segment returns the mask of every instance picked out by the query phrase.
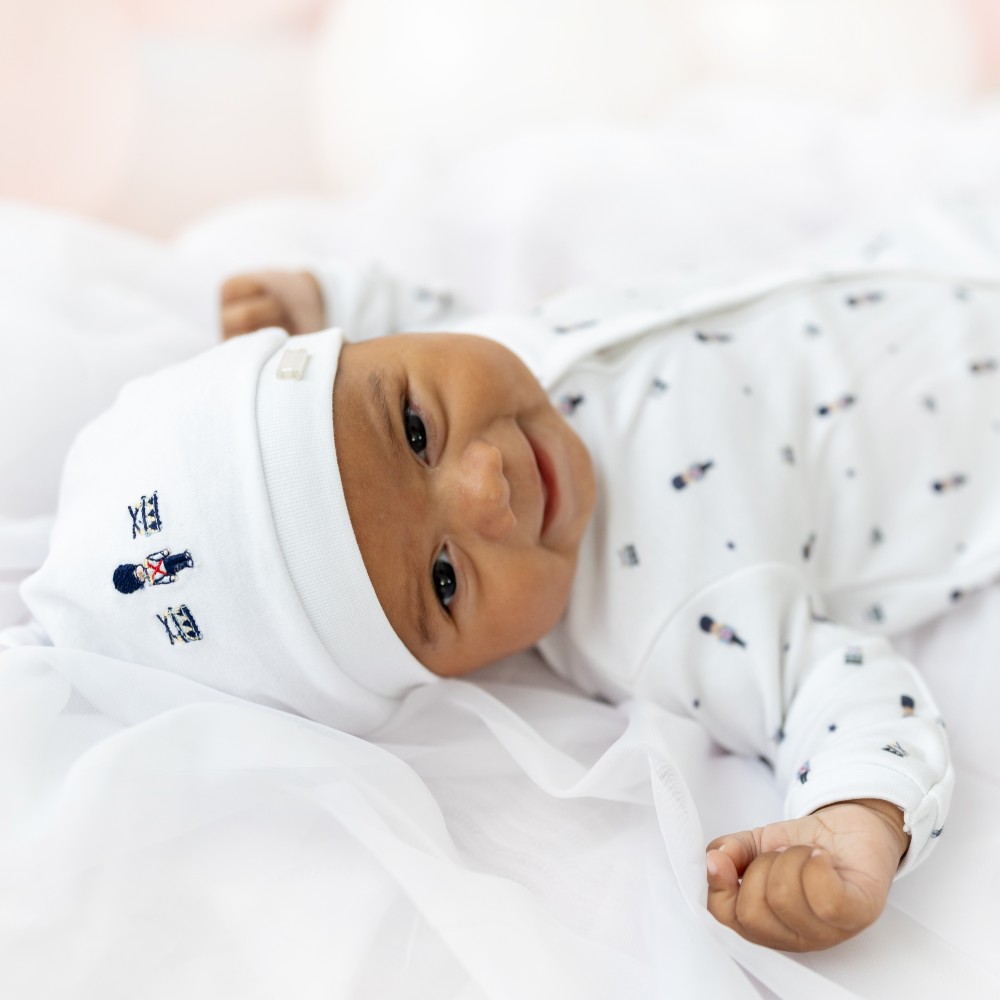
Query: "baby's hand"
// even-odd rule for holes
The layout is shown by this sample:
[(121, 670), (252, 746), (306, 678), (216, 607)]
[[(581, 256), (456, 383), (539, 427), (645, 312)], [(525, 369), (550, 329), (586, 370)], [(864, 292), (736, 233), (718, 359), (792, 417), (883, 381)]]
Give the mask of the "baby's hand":
[(311, 333), (324, 327), (324, 305), (320, 288), (315, 278), (308, 272), (263, 271), (235, 276), (224, 282), (221, 291), (221, 324), (224, 339), (271, 326), (283, 327), (290, 334)]
[(897, 807), (881, 800), (860, 800), (829, 805), (808, 816), (717, 838), (708, 845), (708, 910), (720, 921), (753, 942), (786, 951), (822, 950), (846, 940), (874, 922), (883, 910), (899, 862), (909, 845), (909, 837), (903, 830), (903, 815)]

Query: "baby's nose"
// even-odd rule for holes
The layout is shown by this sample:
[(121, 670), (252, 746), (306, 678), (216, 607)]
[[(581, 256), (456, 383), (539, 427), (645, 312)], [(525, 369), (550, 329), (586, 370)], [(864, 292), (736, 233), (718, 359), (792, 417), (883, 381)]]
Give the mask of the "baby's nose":
[(510, 485), (504, 473), (502, 453), (497, 446), (481, 439), (470, 441), (458, 460), (447, 484), (448, 502), (451, 514), (461, 526), (472, 529), (489, 541), (501, 541), (510, 534), (517, 521), (510, 505)]

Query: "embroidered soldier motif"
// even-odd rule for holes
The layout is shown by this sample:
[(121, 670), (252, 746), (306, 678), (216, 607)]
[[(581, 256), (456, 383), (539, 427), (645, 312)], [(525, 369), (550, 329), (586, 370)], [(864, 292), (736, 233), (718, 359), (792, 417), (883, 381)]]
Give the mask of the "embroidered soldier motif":
[(590, 319), (570, 324), (553, 326), (553, 330), (558, 334), (564, 334), (592, 327), (598, 324), (598, 319)]
[(128, 506), (128, 510), (131, 518), (131, 524), (132, 538), (135, 539), (140, 533), (147, 537), (162, 530), (162, 522), (159, 509), (157, 492), (154, 491), (149, 497), (143, 495), (136, 507)]
[(891, 744), (884, 745), (881, 749), (894, 755), (901, 757), (905, 757), (909, 756), (909, 752), (902, 748), (897, 739)]
[(865, 305), (879, 303), (884, 297), (884, 292), (873, 290), (846, 297), (845, 302), (849, 307), (856, 308)]
[(583, 402), (585, 397), (582, 395), (565, 395), (560, 398), (559, 405), (560, 410), (568, 416), (573, 414), (578, 406)]
[(619, 550), (618, 554), (622, 565), (628, 567), (633, 567), (639, 565), (639, 558), (635, 546), (631, 544), (628, 544)]
[(168, 607), (163, 615), (157, 614), (157, 618), (163, 626), (170, 641), (171, 646), (179, 642), (184, 644), (201, 640), (203, 635), (196, 622), (192, 613), (186, 603), (176, 607)]
[(803, 560), (808, 561), (811, 557), (816, 538), (815, 532), (813, 532), (808, 537), (802, 548), (802, 556)]
[(797, 775), (800, 784), (806, 784), (811, 768), (810, 762), (808, 760), (802, 764), (798, 770)]
[(902, 711), (902, 717), (908, 717), (915, 716), (915, 701), (910, 695), (903, 694), (900, 700)]
[(706, 343), (727, 343), (733, 340), (732, 334), (723, 332), (707, 332), (696, 330), (693, 335), (699, 342)]
[(694, 463), (684, 472), (674, 476), (672, 480), (672, 484), (676, 490), (681, 490), (691, 483), (697, 482), (703, 478), (709, 469), (713, 468), (714, 462), (710, 460), (704, 463)]
[(855, 396), (851, 394), (846, 394), (829, 403), (816, 406), (816, 414), (822, 417), (831, 415), (839, 411), (845, 410), (853, 406), (857, 401)]
[(969, 366), (972, 374), (982, 374), (995, 372), (998, 366), (996, 358), (986, 358), (971, 362)]
[(844, 657), (845, 664), (858, 666), (863, 665), (864, 661), (863, 652), (862, 648), (857, 646), (850, 646), (845, 650)]
[(715, 620), (708, 616), (702, 616), (699, 622), (701, 630), (713, 636), (721, 642), (728, 645), (737, 645), (746, 649), (746, 643), (737, 635), (732, 627), (724, 624), (715, 622)]
[(935, 493), (942, 493), (959, 488), (965, 485), (967, 481), (966, 475), (958, 473), (949, 477), (932, 482), (931, 487)]
[(142, 589), (148, 585), (152, 586), (170, 584), (174, 582), (178, 573), (183, 569), (193, 567), (193, 560), (189, 551), (171, 555), (169, 549), (164, 549), (147, 556), (141, 564), (122, 564), (117, 567), (113, 575), (114, 586), (121, 594), (130, 594)]

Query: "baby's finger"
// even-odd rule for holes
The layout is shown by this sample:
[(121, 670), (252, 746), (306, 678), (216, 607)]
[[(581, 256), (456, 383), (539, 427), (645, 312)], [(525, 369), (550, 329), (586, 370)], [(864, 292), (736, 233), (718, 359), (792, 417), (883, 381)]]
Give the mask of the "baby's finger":
[(708, 852), (723, 850), (735, 866), (737, 872), (741, 877), (745, 870), (760, 853), (759, 844), (752, 831), (743, 831), (716, 838), (707, 845)]
[(251, 298), (234, 302), (223, 307), (222, 314), (222, 323), (224, 335), (228, 337), (250, 332), (270, 326), (284, 326), (287, 321), (284, 309), (278, 301), (269, 295), (259, 295)]
[(742, 936), (756, 943), (783, 950), (798, 950), (796, 929), (783, 921), (773, 910), (768, 900), (768, 889), (775, 868), (783, 855), (778, 852), (771, 852), (758, 856), (745, 871), (736, 903), (735, 928)]
[(221, 300), (223, 304), (262, 294), (266, 291), (265, 287), (254, 274), (242, 274), (231, 277), (223, 282), (221, 289)]
[(736, 903), (740, 887), (738, 872), (732, 860), (724, 851), (709, 849), (706, 855), (706, 865), (708, 886), (707, 907), (709, 911), (719, 922), (736, 929)]

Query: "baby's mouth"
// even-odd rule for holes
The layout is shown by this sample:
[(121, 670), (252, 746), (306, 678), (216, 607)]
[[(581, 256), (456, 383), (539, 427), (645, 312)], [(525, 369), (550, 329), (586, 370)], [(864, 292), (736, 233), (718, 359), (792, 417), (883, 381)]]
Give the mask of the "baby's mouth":
[(550, 456), (530, 437), (529, 440), (539, 473), (542, 490), (542, 516), (539, 536), (544, 536), (557, 511), (558, 487), (554, 468)]

